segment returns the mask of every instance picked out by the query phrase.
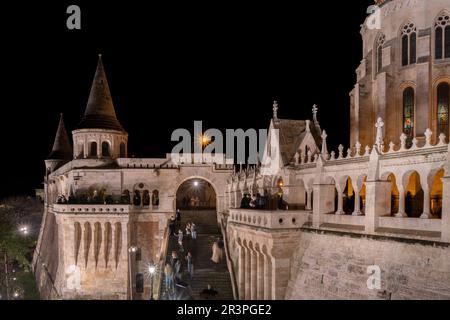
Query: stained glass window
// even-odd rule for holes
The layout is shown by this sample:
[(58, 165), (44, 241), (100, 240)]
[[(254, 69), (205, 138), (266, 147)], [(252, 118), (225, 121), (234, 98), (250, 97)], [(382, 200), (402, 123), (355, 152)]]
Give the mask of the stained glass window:
[(414, 134), (414, 109), (415, 105), (414, 96), (414, 89), (410, 87), (405, 89), (403, 93), (403, 129), (404, 133), (408, 136), (408, 144), (411, 144)]
[(450, 92), (450, 87), (448, 83), (443, 83), (438, 86), (437, 91), (437, 124), (438, 134), (444, 133), (447, 137), (449, 134), (449, 114)]

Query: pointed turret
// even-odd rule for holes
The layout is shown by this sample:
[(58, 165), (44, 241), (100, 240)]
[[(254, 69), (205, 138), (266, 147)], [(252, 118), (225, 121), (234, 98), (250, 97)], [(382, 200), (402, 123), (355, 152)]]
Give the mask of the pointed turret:
[(63, 118), (63, 114), (61, 114), (59, 123), (55, 139), (52, 150), (50, 154), (47, 159), (50, 160), (72, 160), (72, 149), (67, 132), (65, 127)]
[(117, 119), (107, 79), (102, 61), (101, 55), (99, 55), (97, 68), (91, 89), (88, 102), (84, 116), (78, 126), (79, 129), (102, 129), (115, 130), (124, 132), (123, 128)]

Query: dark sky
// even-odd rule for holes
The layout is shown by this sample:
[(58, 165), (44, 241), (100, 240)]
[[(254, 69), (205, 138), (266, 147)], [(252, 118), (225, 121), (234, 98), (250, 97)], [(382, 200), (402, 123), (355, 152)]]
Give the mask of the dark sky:
[[(129, 152), (137, 157), (158, 157), (170, 152), (174, 144), (170, 142), (172, 130), (179, 128), (193, 128), (193, 120), (203, 120), (205, 129), (267, 128), (272, 112), (272, 102), (275, 98), (280, 103), (279, 118), (310, 119), (312, 104), (318, 103), (320, 124), (328, 131), (330, 145), (334, 148), (340, 143), (349, 144), (349, 92), (355, 83), (355, 70), (362, 58), (362, 46), (359, 31), (366, 15), (366, 8), (374, 1), (303, 1), (308, 4), (303, 8), (292, 1), (255, 2), (205, 1), (185, 1), (178, 3), (167, 1), (74, 1), (36, 1), (2, 4), (1, 31), (1, 58), (2, 96), (1, 102), (2, 172), (0, 195), (24, 193), (40, 187), (44, 171), (43, 161), (51, 149), (60, 112), (64, 113), (68, 130), (74, 129), (84, 112), (97, 61), (97, 54), (102, 53), (116, 110), (120, 121), (129, 134)], [(66, 7), (71, 4), (79, 4), (82, 11), (82, 31), (69, 31), (66, 27)]]

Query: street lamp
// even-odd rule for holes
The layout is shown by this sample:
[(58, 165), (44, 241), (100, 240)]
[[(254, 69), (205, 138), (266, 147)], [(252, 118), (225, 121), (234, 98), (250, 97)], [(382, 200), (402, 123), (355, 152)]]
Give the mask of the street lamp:
[(19, 232), (24, 235), (25, 235), (25, 236), (29, 234), (29, 227), (27, 226), (22, 226), (20, 227), (19, 228)]
[(150, 281), (151, 279), (150, 286), (150, 300), (153, 300), (153, 278), (157, 270), (157, 268), (155, 264), (151, 263), (148, 268), (148, 271), (150, 275)]
[(135, 254), (138, 250), (139, 249), (135, 246), (131, 246), (128, 250), (129, 254), (128, 260), (129, 264), (129, 284), (130, 296), (130, 300), (133, 300), (133, 284), (132, 277), (131, 260), (132, 254)]

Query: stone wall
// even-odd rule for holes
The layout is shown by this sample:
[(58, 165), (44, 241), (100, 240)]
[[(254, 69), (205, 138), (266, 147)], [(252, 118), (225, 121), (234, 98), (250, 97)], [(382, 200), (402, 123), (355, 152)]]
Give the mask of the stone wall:
[(39, 242), (35, 252), (34, 263), (33, 267), (35, 275), (36, 282), (40, 292), (41, 299), (57, 298), (56, 290), (54, 288), (54, 283), (57, 274), (59, 261), (58, 260), (58, 228), (54, 214), (48, 211), (47, 206), (44, 213)]
[[(299, 245), (292, 259), (291, 275), (287, 291), (286, 298), (295, 300), (314, 299), (368, 299), (372, 300), (381, 299), (450, 299), (450, 248), (444, 245), (408, 240), (397, 240), (390, 238), (374, 238), (338, 233), (323, 233), (319, 234), (313, 231), (302, 230)], [(369, 290), (366, 283), (370, 276), (367, 272), (368, 266), (379, 266), (381, 270), (381, 290)]]

